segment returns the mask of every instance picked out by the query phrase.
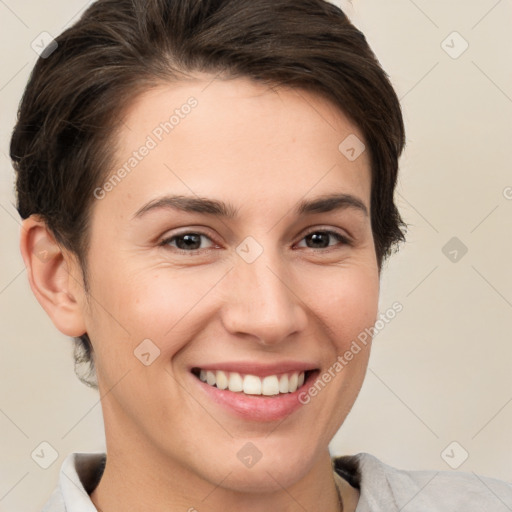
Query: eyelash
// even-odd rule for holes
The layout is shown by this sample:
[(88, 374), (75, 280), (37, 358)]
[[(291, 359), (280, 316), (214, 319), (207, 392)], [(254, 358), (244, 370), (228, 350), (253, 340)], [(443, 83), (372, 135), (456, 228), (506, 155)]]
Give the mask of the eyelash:
[[(307, 237), (312, 234), (321, 233), (330, 235), (337, 239), (342, 245), (352, 246), (352, 242), (349, 238), (337, 232), (330, 230), (314, 229), (303, 236), (300, 241), (304, 240)], [(203, 236), (215, 244), (215, 241), (210, 236), (200, 231), (186, 231), (186, 232), (175, 234), (171, 237), (167, 237), (160, 242), (159, 245), (167, 248), (171, 242), (178, 238), (184, 237), (186, 235), (196, 235)], [(180, 249), (175, 246), (172, 250), (179, 254), (194, 255), (211, 250), (212, 248), (189, 250)], [(329, 252), (334, 246), (329, 246), (325, 248), (308, 248), (314, 251)]]

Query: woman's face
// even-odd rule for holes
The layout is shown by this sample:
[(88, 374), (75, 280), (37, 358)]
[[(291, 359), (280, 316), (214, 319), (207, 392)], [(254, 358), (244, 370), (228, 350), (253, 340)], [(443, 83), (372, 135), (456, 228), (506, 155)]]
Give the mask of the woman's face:
[[(117, 139), (115, 177), (95, 191), (88, 258), (89, 304), (80, 298), (87, 331), (92, 341), (105, 421), (108, 450), (137, 460), (150, 458), (163, 467), (178, 467), (207, 481), (237, 490), (268, 489), (297, 481), (316, 465), (355, 401), (366, 371), (369, 349), (364, 347), (339, 369), (335, 364), (361, 332), (376, 322), (379, 276), (370, 221), (370, 164), (368, 151), (361, 152), (362, 133), (331, 104), (308, 92), (289, 89), (271, 90), (246, 79), (223, 81), (204, 76), (196, 81), (159, 87), (140, 96), (127, 112)], [(332, 194), (342, 198), (312, 209), (305, 205)], [(212, 375), (219, 378), (219, 387), (243, 385), (248, 393), (212, 387)], [(304, 386), (293, 392), (297, 374), (307, 371)], [(332, 369), (313, 396), (305, 392)], [(199, 369), (210, 370), (210, 384), (201, 381)], [(200, 204), (203, 199), (224, 205), (225, 216), (218, 207)], [(261, 385), (266, 393), (281, 391), (279, 395), (258, 395)], [(170, 196), (182, 196), (179, 203)]]

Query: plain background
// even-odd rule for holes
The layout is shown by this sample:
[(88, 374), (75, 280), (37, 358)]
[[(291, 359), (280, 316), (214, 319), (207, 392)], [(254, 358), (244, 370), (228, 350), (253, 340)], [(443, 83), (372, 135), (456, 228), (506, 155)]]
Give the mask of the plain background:
[[(404, 219), (409, 224), (408, 241), (387, 264), (382, 277), (381, 312), (398, 300), (404, 309), (376, 336), (366, 381), (351, 414), (331, 444), (332, 454), (370, 452), (389, 464), (406, 469), (428, 469), (469, 471), (512, 481), (512, 274), (510, 267), (512, 260), (512, 0), (495, 0), (355, 0), (347, 13), (364, 33), (393, 83), (402, 102), (408, 138), (396, 198)], [(76, 19), (87, 4), (82, 0), (0, 0), (0, 44), (3, 51), (0, 84), (0, 225), (2, 244), (0, 255), (0, 327), (2, 334), (0, 364), (2, 383), (0, 394), (0, 511), (39, 511), (57, 482), (60, 466), (67, 453), (105, 450), (101, 408), (97, 392), (82, 385), (73, 373), (72, 342), (58, 332), (32, 295), (18, 247), (20, 224), (15, 208), (13, 173), (8, 156), (9, 140), (21, 94), (37, 57), (30, 44), (44, 30), (55, 36)], [(33, 461), (30, 454), (45, 440), (60, 454), (46, 471)]]

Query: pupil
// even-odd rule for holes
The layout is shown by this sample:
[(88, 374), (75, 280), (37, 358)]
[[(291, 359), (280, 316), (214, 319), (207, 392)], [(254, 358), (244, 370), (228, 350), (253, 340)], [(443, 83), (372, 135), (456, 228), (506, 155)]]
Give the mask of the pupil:
[(177, 239), (177, 246), (181, 249), (196, 249), (200, 248), (200, 235), (196, 234), (186, 234), (188, 235), (183, 235)]
[[(326, 233), (322, 233), (318, 232), (320, 233), (313, 233), (307, 236), (306, 238), (307, 238), (315, 243), (320, 243), (322, 248), (323, 247), (328, 247), (329, 243), (328, 245), (329, 239), (328, 241), (329, 235)], [(323, 237), (323, 241), (326, 243), (322, 243), (322, 239)]]

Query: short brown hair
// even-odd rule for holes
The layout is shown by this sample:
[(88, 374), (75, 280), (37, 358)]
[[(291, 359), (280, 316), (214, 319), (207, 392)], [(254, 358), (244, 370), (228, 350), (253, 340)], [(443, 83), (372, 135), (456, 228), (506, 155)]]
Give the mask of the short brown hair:
[[(394, 203), (399, 157), (405, 144), (405, 133), (400, 105), (393, 87), (363, 35), (335, 5), (323, 0), (99, 0), (88, 8), (79, 20), (56, 39), (58, 49), (38, 59), (19, 107), (18, 120), (12, 136), (10, 153), (17, 176), (17, 207), (22, 219), (39, 213), (59, 243), (79, 257), (87, 290), (87, 256), (89, 217), (94, 198), (93, 191), (105, 178), (111, 168), (116, 131), (122, 112), (137, 94), (159, 83), (177, 81), (195, 72), (220, 73), (229, 78), (247, 77), (271, 86), (282, 85), (305, 89), (328, 98), (361, 129), (371, 157), (372, 182), (371, 193), (371, 222), (379, 268), (398, 242), (405, 240), (403, 222)], [(77, 374), (84, 383), (96, 387), (92, 349), (88, 334), (75, 339), (75, 371), (83, 362), (89, 373)]]

